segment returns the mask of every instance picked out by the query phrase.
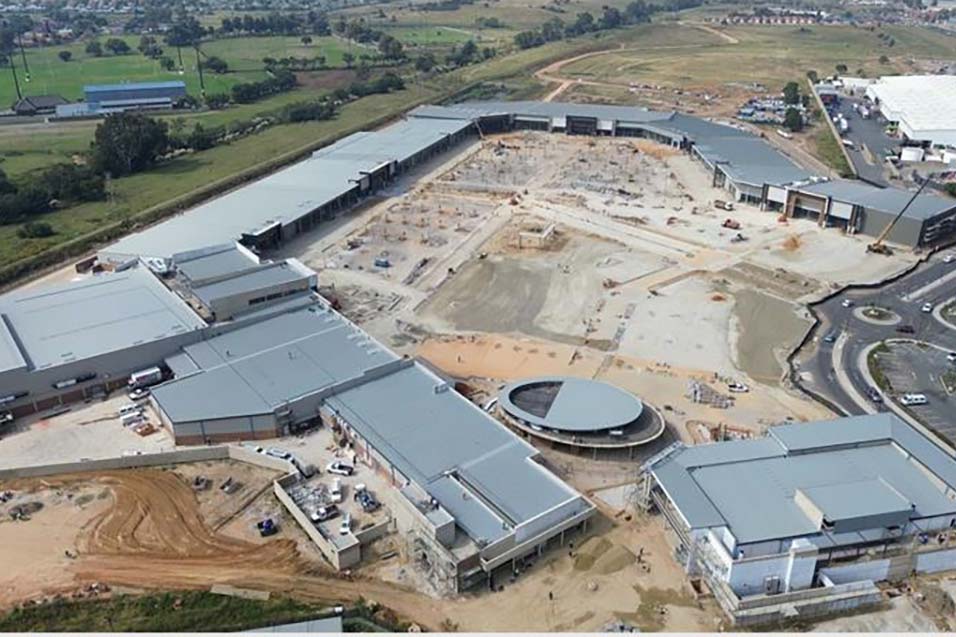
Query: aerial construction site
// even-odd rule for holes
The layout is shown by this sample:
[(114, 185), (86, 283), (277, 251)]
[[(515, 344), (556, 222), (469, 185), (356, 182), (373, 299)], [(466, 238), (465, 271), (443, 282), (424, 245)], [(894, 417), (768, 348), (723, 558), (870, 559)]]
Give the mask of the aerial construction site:
[[(553, 125), (501, 126), (499, 107), (478, 105), (437, 126), (413, 117), (377, 135), (435, 134), (407, 162), (377, 162), (323, 204), (275, 201), (296, 211), (296, 219), (260, 219), (239, 237), (205, 224), (201, 238), (182, 230), (195, 220), (225, 214), (215, 201), (101, 250), (96, 275), (71, 266), (0, 300), (13, 345), (0, 361), (13, 392), (3, 398), (13, 422), (0, 444), (0, 493), (14, 523), (0, 525), (0, 545), (18, 548), (0, 579), (0, 602), (7, 606), (62, 595), (99, 598), (120, 591), (209, 587), (232, 595), (285, 594), (329, 604), (371, 599), (406, 620), (430, 629), (590, 631), (626, 626), (646, 630), (704, 631), (784, 618), (780, 608), (754, 610), (753, 592), (815, 596), (807, 620), (828, 614), (826, 588), (852, 585), (858, 604), (877, 604), (878, 590), (861, 587), (822, 557), (807, 582), (764, 584), (703, 573), (703, 546), (737, 518), (716, 506), (711, 520), (676, 525), (669, 514), (683, 508), (661, 466), (693, 467), (693, 445), (747, 441), (779, 461), (799, 446), (785, 424), (842, 416), (797, 386), (804, 374), (791, 358), (813, 335), (817, 319), (806, 306), (851, 283), (875, 283), (903, 272), (919, 259), (911, 249), (888, 255), (868, 250), (867, 226), (881, 209), (856, 204), (850, 220), (835, 215), (836, 194), (811, 214), (820, 185), (788, 159), (766, 160), (778, 173), (757, 190), (736, 171), (741, 161), (712, 161), (717, 146), (737, 129), (629, 108), (610, 124), (596, 114), (592, 134), (555, 134)], [(880, 421), (848, 444), (896, 440), (949, 480), (953, 472), (900, 421)], [(288, 176), (324, 160), (354, 168), (363, 138), (345, 141), (261, 183), (285, 197)], [(830, 503), (845, 492), (802, 484), (821, 535), (832, 530)], [(68, 331), (56, 325), (57, 298), (89, 305), (89, 320)], [(781, 555), (823, 555), (823, 549), (775, 537)], [(696, 125), (714, 138), (700, 148), (670, 137)], [(938, 528), (900, 517), (912, 510), (896, 503), (871, 515), (897, 516), (925, 534)], [(742, 572), (743, 549), (726, 547), (727, 573)], [(568, 133), (590, 122), (573, 113), (559, 118)], [(622, 114), (646, 121), (641, 135), (627, 133)], [(945, 509), (922, 490), (905, 498)], [(147, 306), (147, 320), (118, 301)], [(937, 572), (918, 560), (912, 571)], [(950, 512), (933, 509), (933, 525)], [(921, 618), (920, 608), (894, 608)]]

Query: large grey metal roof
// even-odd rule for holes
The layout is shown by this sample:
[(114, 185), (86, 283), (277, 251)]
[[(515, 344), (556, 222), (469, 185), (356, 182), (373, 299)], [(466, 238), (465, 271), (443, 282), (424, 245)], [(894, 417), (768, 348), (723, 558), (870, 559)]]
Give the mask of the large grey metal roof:
[(882, 414), (829, 421), (771, 427), (765, 439), (712, 444), (682, 449), (655, 462), (650, 469), (663, 489), (692, 528), (727, 526), (740, 544), (818, 534), (822, 531), (818, 521), (811, 519), (793, 498), (801, 490), (833, 519), (870, 518), (874, 520), (905, 510), (912, 519), (956, 513), (956, 506), (923, 471), (927, 469), (948, 485), (956, 486), (956, 460), (895, 415)]
[(624, 122), (646, 122), (668, 120), (674, 113), (667, 111), (655, 111), (633, 106), (629, 106), (531, 101), (477, 101), (443, 106), (421, 106), (409, 113), (414, 117), (437, 118), (449, 118), (453, 117), (470, 119), (498, 115), (510, 115), (544, 117), (561, 117), (572, 116), (587, 117)]
[(178, 271), (191, 281), (193, 285), (200, 285), (205, 282), (217, 278), (234, 274), (258, 265), (260, 260), (247, 249), (235, 242), (227, 244), (190, 252), (173, 255), (173, 261)]
[(254, 269), (239, 273), (235, 276), (222, 279), (206, 285), (192, 288), (193, 293), (206, 304), (210, 305), (219, 299), (242, 293), (266, 289), (308, 279), (311, 275), (301, 267), (297, 267), (296, 260), (291, 260), (265, 264)]
[[(798, 189), (831, 197), (836, 200), (886, 212), (890, 214), (897, 214), (904, 208), (915, 193), (897, 188), (881, 188), (859, 181), (839, 180), (821, 182), (801, 187)], [(927, 220), (956, 208), (956, 200), (946, 198), (931, 194), (920, 194), (902, 216), (918, 220)]]
[(329, 399), (328, 404), (340, 414), (402, 473), (419, 484), (456, 518), (459, 525), (474, 538), (492, 541), (507, 534), (513, 526), (523, 523), (580, 496), (533, 460), (537, 451), (460, 395), (419, 363), (341, 393)]
[(140, 232), (129, 235), (101, 251), (105, 254), (169, 258), (174, 254), (238, 240), (245, 234), (255, 234), (277, 224), (288, 224), (355, 189), (364, 172), (372, 171), (388, 161), (400, 161), (471, 125), (470, 120), (447, 121), (409, 118), (378, 131), (356, 133), (316, 153), (313, 157), (284, 169)]
[(366, 371), (398, 358), (325, 306), (316, 304), (308, 308), (283, 314), (184, 348), (185, 359), (170, 360), (170, 366), (185, 371), (192, 368), (200, 370), (154, 388), (153, 395), (162, 408), (173, 421), (185, 422), (270, 413), (278, 406), (295, 398), (319, 391), (336, 383), (359, 376)]
[[(564, 376), (552, 376), (524, 380), (509, 384), (499, 392), (499, 403), (505, 410), (527, 422), (543, 427), (566, 431), (591, 432), (626, 426), (639, 418), (643, 410), (643, 404), (638, 398), (608, 383), (587, 379)], [(555, 390), (547, 404), (542, 405), (543, 416), (528, 411), (513, 401), (516, 393), (540, 386), (550, 387)]]
[[(94, 275), (77, 282), (14, 292), (0, 297), (0, 310), (6, 329), (0, 341), (0, 371), (21, 367), (24, 362), (32, 369), (43, 369), (124, 349), (206, 327), (204, 321), (145, 268), (135, 267), (122, 272)], [(16, 344), (15, 349), (10, 347), (11, 337)]]
[(710, 165), (716, 165), (735, 181), (760, 186), (767, 184), (779, 186), (809, 178), (812, 174), (801, 168), (773, 148), (765, 141), (754, 136), (744, 137), (736, 136), (709, 136), (698, 139), (694, 148)]

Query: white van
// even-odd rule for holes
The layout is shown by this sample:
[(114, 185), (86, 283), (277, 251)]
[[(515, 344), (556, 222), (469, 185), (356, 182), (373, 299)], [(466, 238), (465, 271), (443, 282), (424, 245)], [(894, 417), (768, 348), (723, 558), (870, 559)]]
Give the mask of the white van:
[(907, 406), (924, 405), (928, 403), (928, 399), (924, 394), (918, 393), (909, 393), (902, 396), (899, 401), (902, 405)]
[(132, 403), (128, 403), (120, 407), (118, 411), (118, 416), (122, 417), (128, 414), (136, 413), (140, 413), (143, 409), (137, 405)]
[(144, 420), (143, 414), (137, 411), (125, 414), (120, 418), (121, 422), (124, 427), (133, 425), (138, 423)]
[(342, 483), (340, 478), (335, 478), (332, 482), (330, 490), (330, 498), (333, 503), (341, 503), (343, 499), (342, 487)]

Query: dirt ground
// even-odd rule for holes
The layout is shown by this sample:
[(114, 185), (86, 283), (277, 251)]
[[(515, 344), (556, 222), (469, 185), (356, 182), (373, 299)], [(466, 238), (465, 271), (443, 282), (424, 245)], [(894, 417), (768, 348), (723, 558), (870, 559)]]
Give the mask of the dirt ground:
[[(343, 578), (331, 573), (296, 541), (294, 523), (280, 519), (280, 534), (264, 540), (251, 530), (251, 518), (264, 508), (278, 509), (275, 499), (261, 494), (273, 473), (232, 462), (209, 462), (175, 467), (104, 472), (7, 481), (0, 488), (15, 492), (11, 506), (28, 502), (43, 503), (28, 521), (0, 522), (0, 555), (6, 568), (0, 579), (0, 606), (5, 608), (26, 600), (71, 593), (95, 583), (139, 589), (206, 588), (214, 584), (228, 584), (243, 588), (281, 592), (312, 600), (343, 601), (364, 597), (381, 603), (427, 627), (438, 628), (446, 618), (464, 631), (595, 630), (613, 619), (623, 619), (647, 629), (702, 630), (714, 626), (714, 608), (697, 604), (682, 587), (684, 579), (653, 520), (612, 520), (598, 516), (587, 537), (576, 537), (580, 549), (551, 551), (514, 582), (504, 582), (504, 592), (478, 592), (438, 601), (400, 586), (359, 577)], [(229, 496), (217, 487), (227, 476), (244, 482), (242, 490)], [(191, 481), (200, 474), (213, 481), (208, 491), (195, 491)], [(494, 597), (496, 613), (488, 614), (489, 595)]]

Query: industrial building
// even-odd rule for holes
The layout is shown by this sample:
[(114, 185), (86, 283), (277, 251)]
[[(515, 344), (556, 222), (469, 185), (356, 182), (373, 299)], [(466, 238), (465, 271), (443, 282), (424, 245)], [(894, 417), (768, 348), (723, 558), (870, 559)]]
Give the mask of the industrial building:
[[(536, 449), (456, 392), (449, 383), (415, 360), (397, 356), (339, 314), (315, 292), (316, 274), (295, 260), (264, 262), (242, 245), (229, 244), (175, 253), (160, 265), (142, 260), (124, 264), (122, 271), (88, 275), (78, 282), (0, 296), (0, 380), (2, 407), (18, 416), (96, 397), (126, 385), (131, 373), (158, 365), (165, 380), (151, 388), (150, 402), (179, 445), (274, 438), (324, 424), (341, 435), (364, 464), (385, 477), (394, 488), (391, 508), (397, 527), (419, 556), (426, 556), (441, 591), (455, 592), (486, 583), (497, 568), (514, 569), (517, 561), (563, 541), (566, 532), (584, 528), (594, 512), (593, 505), (555, 476), (543, 463)], [(356, 541), (328, 543), (326, 550), (354, 552), (329, 559), (335, 565), (354, 564)]]
[(56, 106), (56, 116), (60, 118), (83, 117), (92, 117), (129, 110), (167, 110), (173, 108), (179, 100), (187, 96), (186, 86), (183, 81), (174, 81), (124, 83), (103, 85), (84, 85), (84, 101), (71, 104), (64, 104)]
[(883, 413), (829, 421), (773, 426), (764, 438), (686, 447), (678, 442), (646, 462), (641, 500), (646, 509), (659, 511), (668, 529), (677, 558), (691, 576), (704, 582), (734, 621), (743, 624), (812, 616), (874, 603), (881, 598), (875, 582), (904, 579), (914, 573), (931, 573), (956, 568), (956, 460), (929, 438), (893, 414)]
[(173, 254), (236, 241), (258, 250), (274, 247), (332, 218), (338, 213), (351, 207), (400, 175), (457, 144), (474, 128), (472, 123), (464, 120), (444, 121), (409, 119), (377, 131), (356, 133), (314, 153), (310, 158), (236, 190), (146, 230), (130, 235), (99, 252), (102, 260), (119, 263), (142, 256), (168, 260)]
[(865, 94), (879, 109), (885, 119), (898, 125), (900, 131), (908, 141), (918, 143), (928, 147), (956, 147), (956, 77), (949, 75), (908, 75), (883, 77), (867, 86)]
[(571, 377), (541, 377), (514, 382), (507, 385), (499, 392), (497, 405), (504, 421), (525, 436), (546, 441), (557, 447), (591, 451), (595, 456), (599, 450), (633, 449), (658, 439), (665, 431), (664, 420), (655, 409), (631, 394), (605, 382)]
[[(903, 205), (909, 193), (898, 189), (870, 187), (855, 181), (833, 180), (812, 175), (757, 136), (740, 128), (674, 112), (653, 111), (635, 107), (534, 102), (475, 102), (446, 106), (422, 106), (411, 111), (405, 119), (380, 130), (353, 134), (312, 154), (310, 158), (229, 193), (164, 222), (128, 236), (100, 251), (101, 260), (119, 264), (142, 256), (168, 261), (173, 253), (238, 241), (257, 251), (269, 250), (333, 218), (416, 166), (472, 137), (516, 129), (538, 130), (571, 134), (641, 137), (687, 151), (709, 170), (713, 186), (727, 190), (729, 198), (798, 216), (811, 215), (823, 224), (843, 228), (846, 232), (878, 236)], [(925, 246), (951, 236), (956, 229), (956, 200), (933, 195), (920, 195), (886, 240), (911, 247)]]

